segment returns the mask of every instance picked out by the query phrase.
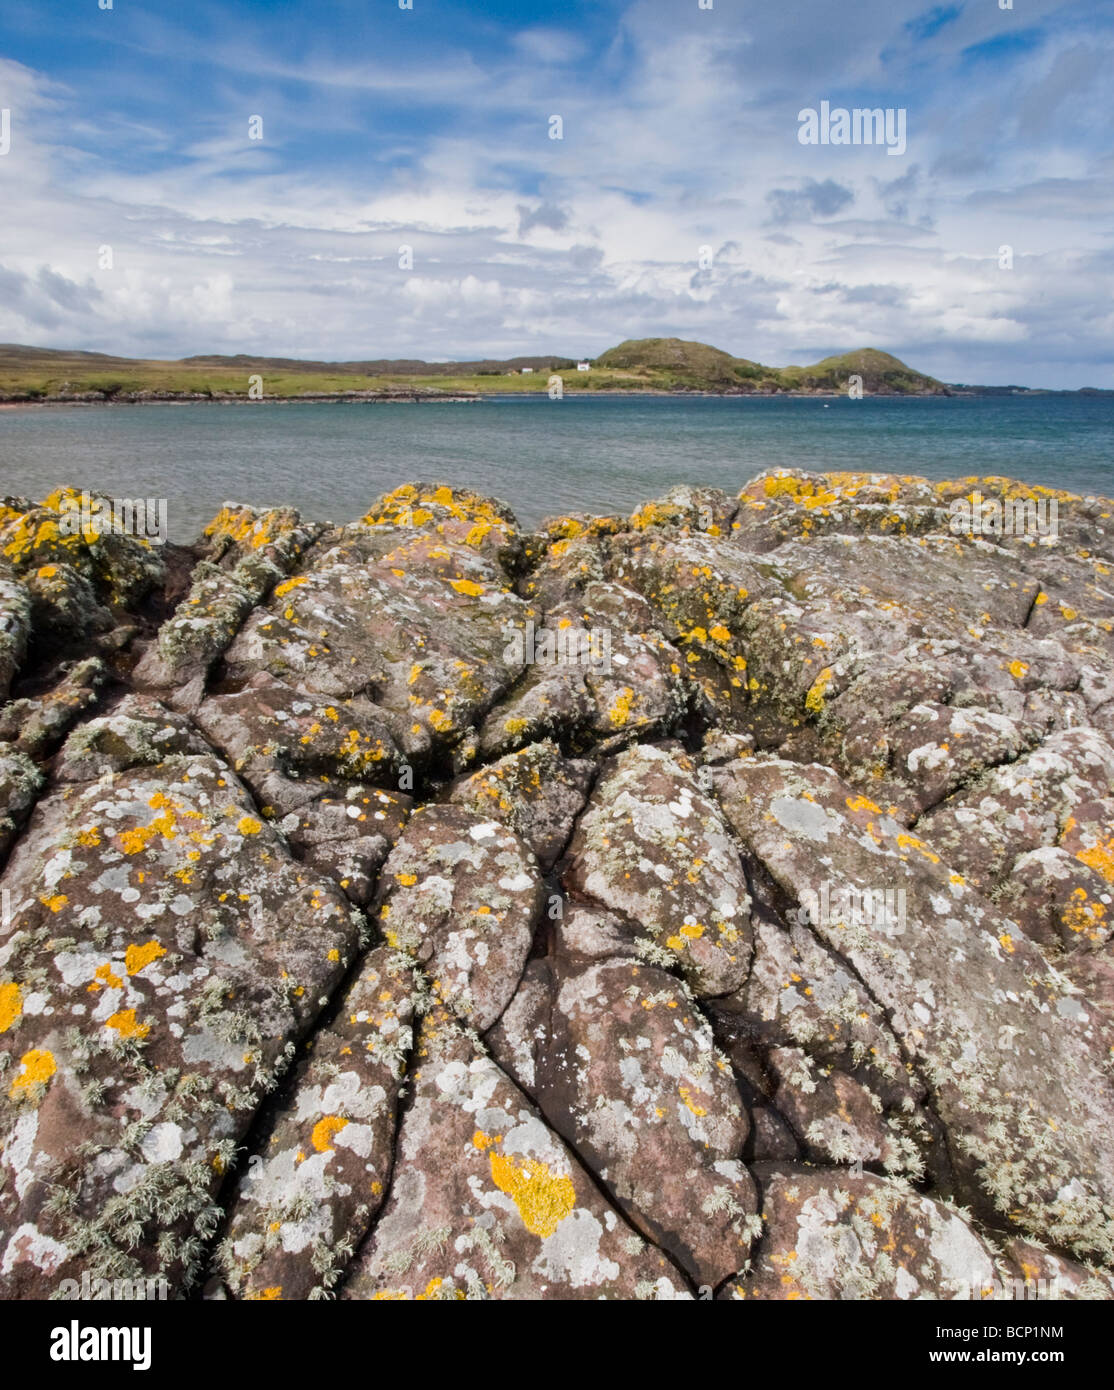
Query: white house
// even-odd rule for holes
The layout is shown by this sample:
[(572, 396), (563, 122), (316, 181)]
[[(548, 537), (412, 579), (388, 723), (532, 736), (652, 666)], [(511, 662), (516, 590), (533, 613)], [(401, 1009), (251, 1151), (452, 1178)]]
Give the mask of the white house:
[(521, 374), (525, 375), (528, 374), (532, 374), (534, 370), (533, 368), (524, 366), (521, 370)]
[(586, 361), (577, 361), (577, 372), (586, 372), (590, 370), (590, 362)]

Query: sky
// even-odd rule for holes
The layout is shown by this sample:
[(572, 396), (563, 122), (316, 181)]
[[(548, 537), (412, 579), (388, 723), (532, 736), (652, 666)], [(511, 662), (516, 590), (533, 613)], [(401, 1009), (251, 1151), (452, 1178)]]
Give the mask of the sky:
[[(1114, 388), (1114, 145), (1109, 90), (1114, 64), (1114, 2), (1098, 0), (966, 0), (927, 6), (903, 0), (756, 2), (752, 0), (409, 0), (110, 0), (4, 0), (0, 18), (0, 238), (0, 341), (155, 357), (237, 352), (334, 360), (408, 356), (442, 360), (552, 353), (591, 357), (626, 338), (676, 335), (780, 367), (867, 345), (883, 349), (944, 381)], [(906, 145), (801, 143), (801, 112), (822, 104), (904, 112)]]

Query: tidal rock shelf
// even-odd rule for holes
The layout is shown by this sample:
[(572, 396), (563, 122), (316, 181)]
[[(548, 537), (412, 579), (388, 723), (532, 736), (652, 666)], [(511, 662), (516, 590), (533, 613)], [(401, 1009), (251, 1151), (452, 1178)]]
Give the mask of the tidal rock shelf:
[[(223, 1299), (849, 1299), (1114, 1298), (1114, 504), (990, 478), (955, 480), (781, 470), (752, 479), (737, 496), (683, 485), (626, 517), (559, 516), (526, 533), (501, 503), (440, 484), (405, 484), (346, 527), (228, 503), (192, 548), (61, 525), (77, 493), (0, 506), (0, 1298), (61, 1298), (69, 1280), (162, 1280), (172, 1297)], [(1057, 527), (1029, 534), (953, 530), (962, 499), (1057, 505)]]

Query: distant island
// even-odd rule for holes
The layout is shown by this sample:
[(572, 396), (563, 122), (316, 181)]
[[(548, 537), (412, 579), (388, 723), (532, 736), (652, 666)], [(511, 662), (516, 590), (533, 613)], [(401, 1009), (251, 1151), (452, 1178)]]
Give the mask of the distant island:
[(236, 403), (254, 400), (351, 402), (382, 401), (435, 402), (474, 400), (498, 394), (542, 394), (555, 374), (567, 393), (618, 393), (815, 396), (844, 394), (856, 376), (865, 395), (912, 396), (1047, 394), (1026, 388), (946, 384), (911, 368), (895, 356), (873, 348), (861, 348), (805, 366), (770, 367), (699, 342), (670, 338), (629, 339), (593, 359), (547, 356), (452, 362), (429, 362), (408, 359), (329, 362), (267, 357), (206, 355), (172, 361), (125, 358), (93, 352), (0, 344), (0, 404), (82, 404), (210, 401)]

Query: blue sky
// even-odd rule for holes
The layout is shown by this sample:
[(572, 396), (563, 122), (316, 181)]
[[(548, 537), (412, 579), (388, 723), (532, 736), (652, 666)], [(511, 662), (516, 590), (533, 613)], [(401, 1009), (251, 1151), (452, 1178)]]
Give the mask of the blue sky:
[[(0, 340), (168, 357), (215, 350), (338, 359), (380, 356), (454, 358), (539, 352), (594, 354), (625, 337), (681, 335), (780, 366), (865, 344), (884, 348), (947, 380), (1114, 386), (1114, 142), (1105, 89), (1114, 66), (1114, 5), (1047, 0), (966, 0), (927, 6), (892, 0), (759, 6), (748, 0), (535, 3), (383, 0), (239, 3), (66, 0), (6, 0), (0, 15), (0, 108), (9, 111), (10, 148), (0, 159)], [(905, 110), (908, 136), (900, 156), (877, 146), (801, 145), (797, 113), (821, 103)], [(249, 139), (249, 117), (262, 116), (263, 139)], [(552, 115), (563, 118), (563, 139), (548, 138)], [(400, 269), (400, 246), (412, 247), (413, 266)]]

